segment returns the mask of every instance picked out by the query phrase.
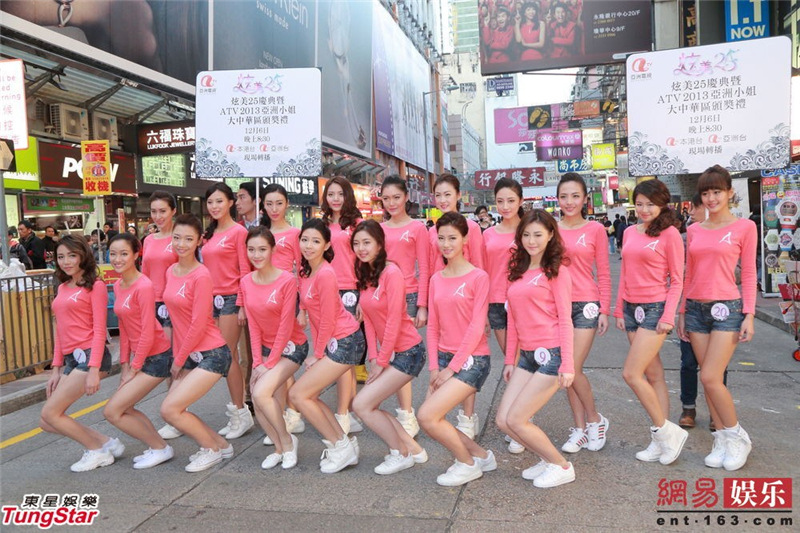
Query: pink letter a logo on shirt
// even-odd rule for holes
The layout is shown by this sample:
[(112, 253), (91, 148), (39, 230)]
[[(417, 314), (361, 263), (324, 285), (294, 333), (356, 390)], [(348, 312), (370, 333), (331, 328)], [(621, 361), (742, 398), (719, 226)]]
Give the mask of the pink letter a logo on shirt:
[(585, 240), (585, 233), (579, 237), (579, 238), (576, 243), (576, 245), (582, 245), (583, 247), (587, 247)]
[(273, 290), (268, 299), (268, 303), (276, 304), (277, 306), (276, 295), (277, 290)]
[(186, 298), (185, 291), (186, 287), (186, 283), (184, 282), (181, 288), (177, 291), (176, 295), (181, 297)]
[(408, 230), (404, 232), (400, 238), (399, 241), (402, 241), (409, 242), (409, 232)]
[(655, 252), (657, 251), (657, 244), (659, 243), (659, 239), (655, 241), (648, 244), (643, 248), (647, 249), (648, 248)]
[(723, 243), (724, 242), (730, 245), (732, 245), (731, 238), (731, 232), (729, 231), (719, 242), (719, 243)]
[(69, 300), (76, 303), (78, 302), (78, 298), (82, 293), (83, 292), (82, 289), (81, 289), (73, 295), (69, 297)]
[(222, 237), (217, 245), (219, 247), (225, 248), (226, 247), (227, 235)]
[(532, 284), (536, 286), (538, 286), (538, 282), (542, 276), (544, 274), (542, 273), (539, 274), (533, 278), (531, 280), (528, 284)]
[(277, 241), (276, 246), (286, 247), (285, 241), (286, 239), (285, 235), (284, 237), (282, 237)]
[(466, 284), (466, 282), (464, 282), (458, 287), (454, 293), (454, 296), (460, 296), (465, 299), (464, 289)]

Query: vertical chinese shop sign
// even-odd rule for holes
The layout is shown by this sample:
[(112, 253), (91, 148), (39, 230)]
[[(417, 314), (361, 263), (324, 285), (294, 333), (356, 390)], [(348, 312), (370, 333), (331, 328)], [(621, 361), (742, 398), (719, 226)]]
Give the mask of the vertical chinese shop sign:
[(112, 193), (111, 176), (111, 166), (109, 144), (108, 140), (94, 140), (90, 141), (81, 141), (81, 147), (83, 186), (83, 191), (85, 195), (109, 195)]

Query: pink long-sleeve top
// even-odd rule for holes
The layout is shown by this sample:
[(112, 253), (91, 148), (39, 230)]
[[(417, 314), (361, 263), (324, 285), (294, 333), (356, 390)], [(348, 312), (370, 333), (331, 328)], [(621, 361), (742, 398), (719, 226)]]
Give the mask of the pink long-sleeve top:
[(212, 295), (237, 295), (236, 305), (241, 306), (242, 296), (240, 288), (240, 279), (251, 271), (251, 266), (247, 257), (246, 246), (246, 239), (248, 231), (241, 225), (235, 224), (226, 230), (222, 231), (216, 231), (208, 241), (202, 247), (203, 264), (207, 267), (212, 276), (213, 284)]
[(333, 223), (328, 226), (331, 232), (331, 245), (334, 252), (334, 258), (331, 264), (336, 275), (338, 283), (338, 290), (355, 290), (357, 281), (355, 274), (355, 255), (351, 246), (351, 238), (356, 225), (362, 220), (358, 219), (355, 225), (342, 230), (340, 223)]
[(337, 275), (332, 266), (326, 262), (319, 270), (310, 277), (300, 277), (300, 287), (301, 305), (307, 311), (313, 339), (314, 356), (319, 359), (323, 358), (325, 347), (331, 339), (339, 339), (349, 336), (359, 329), (359, 324), (355, 319), (344, 307), (341, 301), (337, 279)]
[(505, 303), (508, 284), (508, 267), (509, 261), (516, 247), (514, 242), (515, 232), (505, 233), (497, 233), (497, 225), (489, 228), (483, 233), (485, 266), (490, 279), (490, 290), (489, 303)]
[(651, 237), (639, 232), (639, 225), (627, 227), (623, 235), (622, 262), (617, 300), (614, 315), (618, 318), (623, 318), (623, 300), (632, 303), (650, 303), (665, 302), (665, 309), (660, 321), (674, 326), (674, 318), (681, 295), (683, 285), (684, 261), (685, 256), (683, 242), (677, 229), (670, 227), (662, 231), (658, 237)]
[(53, 367), (63, 367), (64, 355), (73, 352), (77, 349), (91, 349), (88, 367), (100, 367), (105, 349), (108, 295), (106, 286), (102, 280), (96, 280), (91, 291), (84, 287), (70, 287), (65, 283), (59, 285), (57, 295), (52, 304), (52, 308), (56, 321)]
[(559, 347), (561, 351), (561, 362), (559, 373), (574, 373), (573, 356), (572, 293), (573, 282), (570, 268), (561, 264), (558, 275), (549, 280), (541, 268), (526, 271), (523, 277), (511, 283), (508, 289), (508, 335), (506, 347), (505, 364), (514, 364), (518, 347), (527, 351), (533, 351), (539, 348), (549, 349)]
[(172, 237), (167, 237), (159, 239), (154, 234), (143, 240), (142, 259), (142, 273), (150, 279), (153, 285), (155, 292), (155, 298), (157, 302), (162, 302), (167, 269), (177, 262), (178, 258), (172, 247)]
[[(305, 334), (296, 317), (297, 281), (291, 272), (283, 271), (276, 280), (268, 284), (257, 284), (253, 278), (254, 273), (247, 274), (242, 280), (243, 302), (248, 321), (251, 344), (254, 354), (252, 367), (255, 368), (263, 364), (268, 368), (274, 368), (290, 341), (296, 346), (306, 342)], [(260, 346), (270, 348), (270, 354), (266, 362), (262, 361)]]
[(550, 29), (551, 41), (553, 45), (551, 53), (551, 57), (566, 57), (572, 55), (571, 49), (574, 44), (576, 36), (576, 24), (573, 22), (565, 22), (562, 26), (555, 21), (550, 23)]
[[(127, 288), (122, 288), (120, 279), (114, 285), (114, 292), (115, 296), (114, 311), (119, 321), (120, 363), (130, 363), (132, 368), (141, 369), (147, 357), (160, 354), (166, 351), (171, 345), (160, 324), (156, 319), (153, 311), (156, 299), (153, 283), (146, 275), (141, 275)], [(132, 351), (134, 355), (132, 361), (130, 355)]]
[(483, 270), (476, 268), (466, 274), (456, 277), (444, 277), (440, 271), (432, 277), (429, 289), (430, 302), (427, 331), (428, 352), (432, 355), (429, 359), (429, 369), (438, 371), (438, 350), (455, 354), (448, 367), (458, 373), (469, 356), (489, 356), (490, 352), (485, 331), (488, 309), (490, 284), (488, 274)]
[(285, 271), (291, 273), (296, 270), (299, 270), (301, 263), (301, 255), (299, 241), (300, 229), (292, 227), (285, 231), (278, 233), (273, 233), (276, 243), (272, 253), (272, 264), (277, 268)]
[(484, 25), (482, 28), (482, 38), (488, 49), (490, 54), (488, 61), (491, 63), (502, 62), (507, 62), (509, 58), (508, 54), (510, 45), (514, 37), (514, 30), (509, 24), (504, 28), (494, 28)]
[[(687, 262), (685, 280), (685, 298), (691, 299), (700, 300), (731, 300), (742, 298), (743, 314), (754, 314), (757, 288), (756, 259), (756, 249), (758, 241), (756, 224), (748, 219), (739, 219), (733, 223), (722, 228), (706, 229), (699, 224), (690, 225), (687, 231)], [(741, 295), (735, 279), (735, 267), (741, 262)], [(681, 306), (680, 313), (685, 312), (685, 299)]]
[[(428, 288), (430, 276), (430, 243), (425, 225), (419, 221), (414, 221), (402, 227), (390, 227), (385, 223), (381, 224), (385, 234), (385, 243), (388, 259), (396, 264), (400, 269), (404, 277), (406, 294), (418, 293), (418, 304), (422, 307), (426, 307), (428, 299)], [(416, 272), (418, 268), (419, 274), (419, 279), (417, 279)]]
[[(419, 344), (422, 340), (406, 310), (404, 274), (396, 264), (388, 263), (382, 272), (377, 287), (372, 287), (360, 292), (360, 303), (364, 319), (369, 361), (377, 360), (378, 366), (387, 367), (393, 353), (403, 352)], [(376, 347), (380, 342), (380, 352)]]
[(173, 350), (174, 364), (182, 367), (191, 352), (205, 351), (221, 347), (226, 343), (214, 321), (212, 311), (213, 302), (212, 275), (205, 265), (200, 265), (191, 272), (182, 276), (176, 276), (171, 267), (167, 272), (164, 298), (173, 326)]
[(608, 249), (608, 237), (603, 225), (594, 221), (590, 221), (581, 228), (573, 229), (560, 228), (559, 231), (566, 249), (566, 254), (570, 260), (569, 268), (572, 281), (572, 296), (573, 302), (600, 301), (600, 313), (610, 315), (612, 288)]
[[(485, 263), (483, 234), (478, 224), (470, 219), (467, 219), (468, 228), (468, 239), (464, 249), (464, 257), (474, 266), (482, 270), (486, 270)], [(430, 241), (431, 245), (430, 248), (431, 258), (429, 263), (430, 267), (431, 276), (444, 268), (444, 261), (438, 245), (438, 235), (435, 225), (429, 229)]]

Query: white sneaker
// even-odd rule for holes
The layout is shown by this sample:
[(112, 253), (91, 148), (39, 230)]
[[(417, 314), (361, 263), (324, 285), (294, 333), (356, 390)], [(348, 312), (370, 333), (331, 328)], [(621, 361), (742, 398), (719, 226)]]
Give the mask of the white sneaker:
[(350, 437), (349, 440), (351, 441), (356, 457), (356, 465), (360, 456), (360, 449), (358, 441), (356, 437)]
[(660, 459), (662, 452), (660, 444), (652, 435), (651, 431), (651, 442), (645, 450), (640, 451), (636, 453), (636, 459), (645, 462), (656, 462)]
[(158, 430), (159, 435), (165, 440), (169, 440), (178, 438), (184, 434), (181, 431), (174, 427), (169, 424), (165, 424), (163, 427)]
[(543, 472), (533, 480), (533, 485), (538, 488), (551, 488), (575, 481), (575, 472), (572, 463), (568, 463), (569, 467), (565, 469), (559, 465), (555, 464), (548, 464)]
[(174, 457), (174, 452), (171, 446), (167, 445), (164, 449), (148, 449), (141, 460), (134, 462), (133, 469), (147, 469), (156, 466), (169, 460)]
[(412, 455), (416, 464), (422, 464), (427, 462), (429, 458), (427, 453), (425, 449), (423, 447), (422, 451), (417, 454)]
[(609, 425), (609, 421), (602, 414), (598, 413), (601, 419), (599, 422), (593, 423), (587, 423), (585, 432), (588, 439), (587, 449), (591, 451), (599, 451), (606, 445), (606, 436)]
[(117, 438), (111, 438), (103, 445), (102, 450), (110, 452), (116, 459), (122, 456), (125, 450), (125, 445)]
[(196, 454), (192, 456), (193, 458), (189, 464), (185, 468), (185, 472), (200, 472), (208, 469), (222, 462), (223, 457), (220, 450), (215, 451), (207, 448), (201, 448), (201, 450)]
[(286, 423), (286, 428), (289, 433), (294, 434), (299, 434), (305, 432), (305, 424), (300, 413), (290, 408), (287, 408), (284, 413), (284, 419)]
[(587, 447), (588, 439), (583, 429), (577, 428), (570, 428), (570, 438), (562, 445), (561, 450), (567, 453), (577, 453), (583, 448)]
[(400, 424), (409, 435), (411, 438), (415, 438), (420, 429), (413, 407), (409, 412), (398, 408), (396, 409), (397, 419)]
[(324, 449), (320, 458), (320, 468), (322, 468), (325, 464), (329, 463), (328, 453), (328, 449), (333, 448), (333, 443), (324, 439), (322, 439), (323, 444), (325, 445), (325, 449)]
[(752, 442), (747, 432), (737, 424), (736, 428), (726, 429), (722, 431), (726, 434), (726, 447), (723, 465), (726, 470), (731, 471), (740, 469), (745, 464), (752, 449)]
[(522, 477), (527, 480), (532, 481), (540, 475), (546, 470), (548, 463), (542, 459), (540, 462), (533, 466), (528, 468), (522, 472)]
[(238, 415), (239, 411), (234, 404), (229, 402), (227, 405), (226, 415), (229, 419), (225, 427), (224, 427), (217, 432), (222, 436), (226, 436), (230, 432), (234, 425), (238, 425)]
[(350, 424), (351, 420), (350, 419), (349, 414), (341, 415), (337, 413), (334, 413), (336, 419), (345, 435), (350, 434)]
[(446, 486), (450, 487), (459, 486), (484, 476), (478, 461), (474, 461), (473, 465), (468, 465), (457, 460), (444, 474), (437, 476), (437, 483), (442, 486)]
[(70, 470), (73, 472), (83, 472), (92, 470), (101, 467), (113, 464), (115, 459), (111, 452), (101, 448), (97, 450), (85, 450), (81, 459), (77, 462), (71, 465)]
[(282, 466), (283, 469), (288, 469), (292, 468), (297, 465), (298, 457), (298, 439), (294, 435), (290, 435), (292, 442), (293, 449), (283, 453)]
[(713, 433), (714, 440), (711, 453), (705, 457), (704, 462), (707, 467), (715, 468), (719, 468), (723, 467), (726, 454), (726, 442), (727, 438), (725, 432), (720, 430), (718, 430)]
[(654, 433), (654, 438), (658, 441), (661, 446), (662, 452), (659, 462), (663, 465), (668, 465), (674, 462), (680, 454), (688, 437), (688, 432), (673, 422), (666, 420), (664, 425)]
[[(234, 453), (232, 444), (229, 444), (229, 446), (225, 448), (221, 448), (220, 451), (223, 459), (229, 459), (233, 457)], [(198, 458), (202, 454), (204, 449), (202, 447), (199, 451), (189, 457), (190, 462)]]
[(363, 431), (363, 426), (362, 421), (352, 412), (348, 413), (350, 425), (349, 429), (349, 433), (357, 433)]
[(261, 466), (262, 469), (271, 469), (278, 465), (282, 463), (283, 459), (283, 454), (273, 453), (268, 455), (262, 463)]
[(464, 411), (460, 409), (457, 416), (458, 424), (457, 422), (456, 429), (468, 436), (469, 438), (474, 440), (475, 436), (479, 431), (478, 415), (475, 412), (471, 417), (467, 417), (464, 413)]
[(516, 454), (522, 454), (525, 450), (525, 446), (512, 439), (511, 438), (508, 445), (508, 449), (509, 453)]
[(153, 450), (152, 448), (148, 448), (148, 449), (142, 452), (142, 454), (138, 455), (133, 458), (133, 462), (136, 463), (142, 460)]
[(486, 458), (473, 457), (474, 462), (478, 464), (482, 472), (488, 472), (493, 471), (497, 469), (497, 465), (495, 457), (491, 450), (487, 450), (487, 454), (488, 454)]
[(237, 423), (235, 426), (231, 426), (230, 430), (225, 436), (226, 439), (231, 440), (241, 437), (254, 426), (254, 422), (252, 414), (247, 406), (237, 410)]
[(339, 472), (348, 466), (358, 464), (358, 456), (352, 440), (345, 436), (331, 447), (327, 448), (322, 455), (327, 455), (327, 462), (321, 466), (321, 472), (327, 474)]
[(415, 465), (414, 457), (411, 453), (407, 456), (402, 456), (398, 450), (390, 450), (390, 454), (386, 456), (385, 461), (374, 468), (374, 473), (381, 475), (390, 475), (410, 468)]
[(264, 445), (270, 446), (274, 445), (274, 443), (270, 437), (268, 436), (270, 435), (265, 435), (265, 436), (262, 442), (263, 442)]

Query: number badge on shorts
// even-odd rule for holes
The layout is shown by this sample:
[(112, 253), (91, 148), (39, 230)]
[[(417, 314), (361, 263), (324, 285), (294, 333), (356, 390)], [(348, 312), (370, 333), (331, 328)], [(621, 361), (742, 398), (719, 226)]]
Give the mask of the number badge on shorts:
[(634, 314), (635, 320), (637, 324), (642, 324), (646, 318), (646, 314), (644, 308), (640, 306), (637, 306)]
[(586, 319), (592, 320), (598, 317), (599, 313), (599, 309), (598, 305), (592, 302), (586, 304), (583, 308), (583, 314)]
[(198, 351), (197, 351), (190, 353), (190, 359), (196, 363), (198, 363), (198, 364), (203, 361), (203, 357), (204, 358), (202, 353)]
[(87, 357), (86, 352), (82, 349), (78, 348), (73, 351), (73, 356), (75, 360), (78, 364), (82, 364), (86, 363), (87, 359)]
[(713, 305), (711, 310), (711, 314), (715, 321), (724, 321), (728, 318), (730, 314), (730, 310), (728, 306), (724, 303), (718, 302)]
[(474, 364), (474, 358), (471, 354), (463, 364), (461, 369), (464, 371), (467, 371), (471, 369)]
[(327, 347), (329, 354), (331, 354), (335, 353), (338, 349), (338, 343), (337, 339), (333, 338), (328, 342)]
[(294, 354), (296, 350), (296, 346), (294, 342), (290, 341), (289, 341), (283, 351), (283, 355), (290, 355)]
[(218, 295), (214, 297), (214, 305), (217, 310), (221, 310), (223, 308), (225, 301), (223, 296), (219, 295)]
[(549, 362), (551, 358), (551, 354), (550, 350), (542, 347), (535, 349), (534, 355), (534, 359), (540, 366), (544, 366)]

